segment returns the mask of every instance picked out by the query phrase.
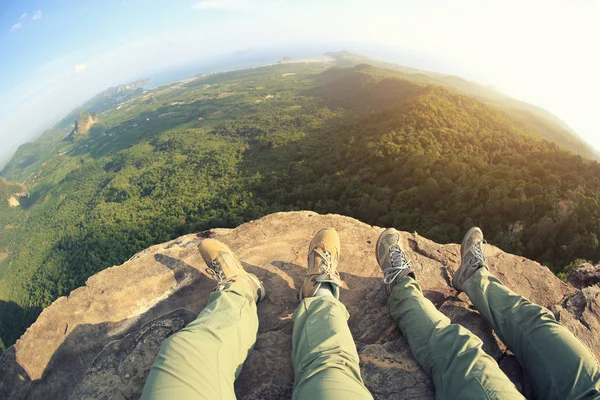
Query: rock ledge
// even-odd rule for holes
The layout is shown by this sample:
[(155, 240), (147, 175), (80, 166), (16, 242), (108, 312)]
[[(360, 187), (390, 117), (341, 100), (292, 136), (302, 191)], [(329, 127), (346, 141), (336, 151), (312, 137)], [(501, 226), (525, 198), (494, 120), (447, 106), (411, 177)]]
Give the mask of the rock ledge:
[[(139, 397), (154, 357), (163, 340), (192, 321), (205, 305), (214, 284), (205, 274), (205, 266), (196, 248), (202, 237), (213, 236), (226, 243), (237, 253), (247, 269), (263, 280), (268, 296), (259, 307), (260, 329), (255, 349), (248, 359), (236, 384), (239, 399), (275, 399), (290, 398), (293, 385), (293, 373), (290, 358), (292, 325), (291, 316), (297, 304), (296, 295), (306, 268), (307, 247), (314, 233), (323, 227), (332, 226), (338, 230), (342, 244), (340, 270), (345, 289), (340, 296), (351, 314), (349, 323), (359, 352), (364, 380), (376, 399), (394, 399), (401, 393), (404, 398), (434, 399), (433, 384), (415, 362), (405, 341), (389, 316), (379, 270), (374, 255), (374, 246), (382, 228), (370, 226), (348, 217), (336, 215), (322, 215), (305, 211), (272, 214), (232, 229), (216, 229), (199, 234), (186, 235), (170, 242), (150, 247), (120, 266), (109, 268), (89, 278), (86, 285), (57, 300), (43, 312), (17, 343), (0, 356), (0, 398), (21, 399), (53, 398), (90, 399), (130, 399)], [(600, 353), (600, 288), (596, 285), (579, 290), (558, 280), (547, 268), (524, 258), (508, 254), (488, 245), (489, 267), (507, 286), (535, 302), (547, 307), (599, 357)], [(449, 272), (457, 268), (460, 258), (458, 244), (441, 245), (414, 234), (403, 233), (403, 238), (412, 250), (414, 268), (427, 297), (454, 322), (464, 325), (484, 341), (484, 347), (521, 390), (527, 385), (523, 371), (468, 301), (464, 294), (458, 295), (449, 284)]]

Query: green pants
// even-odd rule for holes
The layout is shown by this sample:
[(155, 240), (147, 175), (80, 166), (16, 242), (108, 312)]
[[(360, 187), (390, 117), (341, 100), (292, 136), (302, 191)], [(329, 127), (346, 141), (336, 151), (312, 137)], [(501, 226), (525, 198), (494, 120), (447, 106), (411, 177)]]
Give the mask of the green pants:
[[(551, 312), (526, 300), (508, 289), (486, 269), (481, 268), (464, 285), (466, 293), (479, 311), (487, 320), (500, 338), (515, 355), (527, 372), (532, 382), (534, 398), (547, 400), (584, 399), (600, 399), (600, 370), (595, 357), (571, 332), (557, 322)], [(518, 399), (523, 397), (490, 356), (483, 351), (481, 340), (459, 325), (451, 324), (449, 319), (439, 312), (431, 302), (424, 297), (417, 282), (408, 276), (395, 285), (388, 303), (392, 316), (406, 338), (417, 361), (433, 379), (438, 399)]]
[[(258, 319), (256, 306), (252, 297), (243, 286), (234, 284), (224, 290), (211, 293), (207, 306), (192, 323), (165, 341), (161, 348), (147, 380), (141, 399), (206, 399), (210, 400), (235, 399), (234, 382), (241, 370), (244, 361), (254, 345), (258, 329)], [(294, 399), (372, 399), (360, 376), (359, 359), (347, 322), (349, 315), (344, 305), (330, 295), (303, 299), (294, 314), (293, 345), (292, 357), (295, 374)]]
[[(258, 329), (258, 317), (253, 298), (242, 285), (232, 284), (229, 288), (211, 294), (208, 304), (195, 321), (165, 341), (160, 350), (144, 388), (143, 399), (235, 399), (233, 384), (255, 342)], [(557, 322), (549, 311), (510, 291), (485, 269), (480, 269), (464, 285), (467, 294), (501, 339), (514, 353), (529, 374), (536, 399), (600, 399), (600, 367), (591, 352), (566, 329)], [(406, 338), (417, 361), (432, 378), (438, 399), (518, 399), (523, 397), (499, 368), (496, 362), (482, 350), (482, 341), (460, 325), (453, 324), (424, 297), (417, 282), (408, 276), (395, 285), (388, 302), (392, 316)], [(331, 296), (307, 298), (301, 302), (294, 314), (292, 359), (295, 373), (294, 399), (373, 399), (361, 380), (357, 350), (347, 324), (348, 314), (344, 305)]]
[(295, 385), (293, 399), (346, 400), (353, 400), (372, 399), (371, 395), (364, 385), (360, 374), (359, 359), (354, 341), (347, 323), (349, 315), (344, 305), (332, 296), (322, 296), (304, 299), (295, 311), (293, 318), (294, 322), (292, 360), (295, 373)]
[(145, 385), (142, 399), (161, 399), (166, 400), (205, 399), (209, 400), (234, 399), (234, 382), (241, 371), (242, 365), (255, 343), (258, 330), (258, 318), (256, 304), (247, 287), (234, 283), (224, 290), (211, 293), (207, 306), (193, 322), (166, 340), (161, 347)]

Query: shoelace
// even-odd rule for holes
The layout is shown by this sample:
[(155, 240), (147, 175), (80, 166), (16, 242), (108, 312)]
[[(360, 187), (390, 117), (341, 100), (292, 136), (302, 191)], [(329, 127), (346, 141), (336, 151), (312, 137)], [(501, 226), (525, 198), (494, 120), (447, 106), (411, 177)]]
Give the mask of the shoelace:
[(321, 258), (320, 272), (324, 274), (331, 274), (332, 272), (332, 265), (331, 254), (327, 251), (321, 252), (316, 247), (313, 251), (317, 253)]
[(383, 271), (385, 284), (390, 284), (405, 270), (410, 267), (411, 260), (408, 252), (404, 250), (400, 249), (400, 247), (396, 245), (390, 247), (390, 256), (392, 267), (388, 268)]
[(485, 250), (487, 243), (484, 239), (482, 242), (478, 242), (471, 246), (470, 251), (474, 257), (468, 259), (466, 265), (470, 268), (479, 265), (487, 265), (487, 259), (485, 255)]
[(209, 267), (206, 268), (206, 272), (215, 280), (217, 281), (219, 286), (223, 285), (227, 282), (227, 278), (225, 274), (220, 265), (216, 259), (213, 259)]

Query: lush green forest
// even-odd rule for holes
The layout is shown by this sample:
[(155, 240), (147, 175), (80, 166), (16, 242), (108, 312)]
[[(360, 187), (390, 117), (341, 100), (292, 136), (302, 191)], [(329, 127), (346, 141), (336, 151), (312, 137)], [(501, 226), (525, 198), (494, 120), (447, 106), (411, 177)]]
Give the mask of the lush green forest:
[[(0, 345), (12, 345), (45, 306), (84, 283), (89, 276), (112, 265), (118, 265), (149, 245), (213, 227), (231, 227), (274, 211), (307, 209), (350, 215), (368, 223), (413, 231), (439, 242), (458, 242), (471, 225), (481, 226), (491, 244), (541, 262), (560, 275), (575, 258), (599, 260), (600, 164), (565, 150), (536, 127), (543, 125), (567, 138), (570, 134), (549, 120), (542, 120), (526, 110), (528, 122), (506, 109), (489, 104), (452, 87), (424, 82), (420, 73), (377, 68), (363, 64), (341, 67), (326, 63), (291, 63), (242, 71), (202, 76), (190, 81), (127, 95), (110, 108), (94, 108), (98, 121), (88, 133), (70, 141), (71, 124), (60, 122), (37, 142), (23, 146), (1, 174), (8, 180), (24, 182), (26, 188), (0, 179)], [(20, 205), (10, 207), (5, 199), (17, 194)], [(103, 104), (114, 104), (103, 95)]]

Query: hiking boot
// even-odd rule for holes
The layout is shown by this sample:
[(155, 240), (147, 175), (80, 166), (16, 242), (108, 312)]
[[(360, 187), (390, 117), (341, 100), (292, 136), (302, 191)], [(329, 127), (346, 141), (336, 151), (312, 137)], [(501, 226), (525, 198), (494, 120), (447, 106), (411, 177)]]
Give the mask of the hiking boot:
[(487, 260), (485, 254), (485, 247), (486, 243), (481, 229), (477, 227), (472, 227), (467, 233), (462, 241), (461, 250), (461, 264), (457, 271), (454, 274), (452, 281), (454, 288), (458, 291), (464, 291), (463, 288), (464, 283), (479, 269), (483, 267), (487, 269)]
[(339, 300), (339, 288), (341, 285), (341, 279), (337, 270), (340, 254), (340, 239), (334, 228), (325, 228), (315, 234), (309, 246), (308, 253), (308, 267), (305, 279), (299, 293), (299, 299), (315, 296), (322, 284), (327, 283), (330, 285), (333, 296)]
[(377, 261), (382, 270), (384, 277), (384, 283), (387, 295), (391, 295), (393, 285), (407, 275), (416, 280), (416, 276), (411, 266), (411, 261), (409, 252), (403, 248), (401, 241), (400, 233), (394, 228), (387, 228), (379, 237), (376, 246), (376, 255)]
[(218, 240), (209, 238), (202, 241), (198, 247), (201, 255), (207, 265), (206, 271), (218, 284), (214, 291), (222, 290), (227, 287), (232, 283), (237, 283), (249, 288), (253, 295), (256, 303), (258, 303), (264, 299), (266, 293), (262, 282), (254, 275), (245, 271), (241, 263), (231, 249)]

